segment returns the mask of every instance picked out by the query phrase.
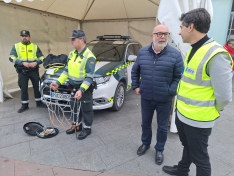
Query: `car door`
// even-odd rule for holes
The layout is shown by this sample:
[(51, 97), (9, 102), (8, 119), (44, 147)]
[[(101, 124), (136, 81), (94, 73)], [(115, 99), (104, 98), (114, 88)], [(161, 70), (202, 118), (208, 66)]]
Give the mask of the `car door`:
[(140, 48), (138, 44), (139, 43), (131, 43), (129, 44), (128, 45), (126, 49), (126, 55), (125, 59), (127, 66), (127, 68), (125, 74), (127, 77), (127, 87), (126, 89), (127, 91), (131, 89), (132, 83), (131, 76), (131, 72), (134, 62), (130, 61), (132, 62), (128, 61), (128, 56), (131, 55), (136, 55), (136, 57)]

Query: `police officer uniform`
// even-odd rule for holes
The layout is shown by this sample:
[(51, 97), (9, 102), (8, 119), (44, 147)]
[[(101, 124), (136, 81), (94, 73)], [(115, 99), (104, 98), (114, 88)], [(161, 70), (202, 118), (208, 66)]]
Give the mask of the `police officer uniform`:
[[(69, 82), (72, 87), (71, 102), (71, 109), (74, 114), (74, 123), (76, 122), (79, 124), (81, 124), (81, 117), (83, 117), (83, 122), (82, 126), (80, 125), (77, 131), (82, 131), (77, 138), (80, 140), (86, 138), (91, 132), (91, 128), (93, 120), (93, 108), (92, 110), (93, 100), (92, 96), (93, 92), (93, 76), (95, 69), (96, 62), (96, 58), (92, 52), (85, 46), (83, 50), (79, 54), (77, 50), (70, 51), (68, 58), (68, 62), (63, 72), (56, 82), (59, 85), (63, 84), (69, 78)], [(82, 97), (79, 101), (81, 104), (80, 113), (77, 112), (78, 107), (77, 100), (73, 98), (75, 94), (79, 89), (82, 93)], [(73, 35), (69, 38), (78, 38), (85, 37), (85, 33), (81, 30), (73, 30)], [(71, 134), (75, 132), (75, 128), (71, 128), (66, 131), (67, 134)], [(79, 119), (78, 119), (78, 114), (79, 114)]]
[[(23, 39), (21, 42), (15, 44), (11, 50), (9, 60), (14, 63), (14, 65), (18, 74), (18, 84), (21, 90), (21, 95), (22, 107), (18, 110), (18, 114), (28, 109), (29, 100), (28, 93), (28, 80), (30, 79), (33, 85), (34, 91), (34, 95), (37, 106), (38, 107), (46, 107), (41, 101), (41, 95), (39, 89), (39, 83), (40, 79), (39, 74), (39, 64), (43, 63), (44, 57), (41, 51), (38, 46), (34, 44), (29, 41), (24, 43)], [(33, 62), (37, 62), (37, 65), (34, 67), (24, 67), (23, 62), (31, 63)], [(26, 30), (22, 30), (20, 33), (20, 36), (26, 36), (30, 37), (30, 32)]]

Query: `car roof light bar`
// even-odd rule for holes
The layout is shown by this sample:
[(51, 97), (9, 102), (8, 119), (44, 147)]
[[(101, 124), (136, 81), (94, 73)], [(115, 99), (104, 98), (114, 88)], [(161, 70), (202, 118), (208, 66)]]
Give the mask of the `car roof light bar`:
[(119, 39), (128, 40), (132, 38), (129, 36), (114, 35), (104, 35), (102, 36), (97, 36), (96, 38), (100, 40), (111, 39)]

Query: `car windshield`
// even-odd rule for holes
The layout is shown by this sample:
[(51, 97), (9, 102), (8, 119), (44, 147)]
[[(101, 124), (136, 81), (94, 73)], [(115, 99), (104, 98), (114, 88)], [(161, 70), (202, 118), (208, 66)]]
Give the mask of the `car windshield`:
[(106, 61), (117, 62), (121, 60), (123, 56), (123, 50), (125, 45), (121, 44), (115, 44), (107, 42), (98, 42), (96, 43), (91, 43), (87, 44), (87, 46), (93, 53), (96, 57), (98, 62), (99, 61)]

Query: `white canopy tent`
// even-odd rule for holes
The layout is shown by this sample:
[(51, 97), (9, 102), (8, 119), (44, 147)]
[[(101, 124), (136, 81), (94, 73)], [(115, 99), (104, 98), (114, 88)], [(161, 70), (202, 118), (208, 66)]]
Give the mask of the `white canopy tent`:
[(42, 51), (45, 57), (51, 53), (56, 55), (61, 54), (68, 54), (73, 49), (68, 38), (71, 34), (73, 29), (83, 29), (87, 36), (88, 41), (95, 39), (97, 35), (117, 34), (124, 35), (129, 35), (134, 39), (140, 41), (143, 46), (149, 44), (151, 40), (150, 35), (156, 23), (156, 16), (159, 0), (34, 0), (32, 3), (27, 0), (23, 0), (19, 4), (16, 0), (12, 0), (10, 3), (6, 3), (2, 0), (0, 0), (0, 66), (4, 83), (8, 90), (18, 88), (17, 81), (17, 74), (11, 62), (9, 62), (9, 54), (14, 43), (20, 42), (19, 32), (22, 30), (29, 30), (31, 34), (31, 41), (38, 45)]
[[(73, 49), (68, 38), (71, 34), (73, 29), (83, 29), (86, 34), (88, 42), (94, 39), (99, 35), (109, 35), (113, 34), (124, 35), (130, 35), (133, 39), (138, 41), (144, 46), (148, 45), (151, 41), (150, 35), (154, 26), (156, 25), (156, 18), (160, 1), (163, 2), (161, 8), (162, 9), (158, 16), (161, 23), (168, 25), (172, 33), (173, 41), (175, 46), (181, 46), (181, 40), (178, 42), (178, 23), (174, 23), (176, 26), (174, 27), (172, 23), (166, 23), (173, 21), (169, 14), (178, 14), (194, 7), (195, 3), (197, 7), (202, 7), (207, 1), (211, 2), (211, 0), (172, 0), (179, 2), (182, 11), (177, 12), (170, 0), (0, 0), (0, 70), (2, 74), (4, 84), (8, 90), (10, 90), (18, 88), (17, 81), (17, 74), (12, 64), (9, 60), (9, 55), (14, 43), (20, 42), (20, 38), (19, 34), (21, 30), (29, 30), (31, 34), (31, 41), (39, 46), (45, 57), (49, 54), (59, 55), (60, 54), (67, 54)], [(175, 16), (173, 18), (176, 22), (179, 18)], [(41, 67), (41, 74), (44, 70)], [(0, 86), (0, 93), (2, 91)]]

